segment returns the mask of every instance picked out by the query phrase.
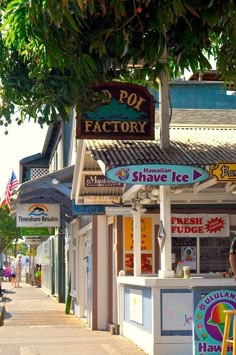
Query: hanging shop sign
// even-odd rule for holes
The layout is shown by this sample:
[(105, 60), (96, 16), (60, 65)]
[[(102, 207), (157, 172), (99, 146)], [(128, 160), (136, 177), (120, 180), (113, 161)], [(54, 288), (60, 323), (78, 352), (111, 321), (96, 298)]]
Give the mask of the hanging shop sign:
[(146, 87), (127, 83), (115, 82), (101, 83), (93, 88), (94, 95), (89, 106), (90, 110), (82, 113), (81, 117), (77, 117), (77, 139), (85, 139), (87, 138), (94, 139), (147, 140), (154, 140), (154, 114), (155, 110), (154, 97), (148, 91)]
[(85, 178), (85, 187), (122, 187), (123, 185), (123, 183), (116, 182), (108, 179), (105, 176), (101, 175), (86, 175)]
[(28, 227), (22, 227), (21, 230), (21, 235), (26, 237), (29, 236), (46, 236), (55, 235), (55, 228), (49, 227)]
[(31, 237), (33, 238), (25, 238), (25, 243), (29, 245), (37, 245), (41, 244), (41, 239), (39, 238), (35, 238)]
[(214, 177), (216, 177), (217, 181), (223, 182), (236, 181), (236, 163), (230, 163), (219, 162), (217, 165), (210, 170), (210, 175)]
[(100, 196), (94, 195), (90, 195), (92, 196), (84, 196), (83, 199), (84, 204), (97, 205), (114, 205), (114, 203), (117, 204), (121, 202), (121, 200), (119, 196), (103, 196), (105, 195)]
[(105, 214), (105, 206), (103, 205), (78, 205), (74, 203), (74, 201), (73, 200), (72, 207), (72, 214), (75, 215), (101, 215)]
[(230, 233), (229, 214), (190, 214), (186, 215), (180, 214), (171, 214), (171, 233), (173, 237), (179, 236), (180, 237), (229, 237)]
[[(194, 354), (197, 355), (207, 354), (221, 355), (223, 336), (224, 336), (225, 320), (225, 310), (233, 311), (236, 307), (236, 291), (232, 289), (224, 289), (220, 288), (206, 294), (205, 294), (200, 298), (195, 310), (194, 314), (194, 318), (192, 323), (194, 326), (193, 334), (194, 336)], [(233, 328), (234, 327), (230, 326), (229, 335), (229, 339), (232, 339), (233, 335)], [(231, 350), (232, 350), (230, 345), (226, 354), (232, 354)]]
[(18, 204), (16, 211), (16, 221), (17, 227), (60, 227), (60, 204), (40, 204), (42, 203), (37, 204)]
[(187, 184), (199, 182), (208, 179), (208, 172), (200, 168), (190, 166), (180, 165), (153, 164), (141, 164), (139, 165), (133, 165), (121, 166), (113, 168), (107, 171), (106, 174), (107, 177), (112, 180), (129, 184), (157, 185), (174, 185)]

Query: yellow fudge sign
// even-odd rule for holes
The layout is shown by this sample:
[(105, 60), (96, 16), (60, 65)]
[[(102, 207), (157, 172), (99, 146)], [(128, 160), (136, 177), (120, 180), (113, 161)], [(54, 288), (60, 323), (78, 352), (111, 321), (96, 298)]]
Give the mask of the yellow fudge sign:
[(216, 166), (212, 168), (210, 172), (211, 176), (217, 177), (216, 178), (217, 180), (222, 182), (235, 181), (236, 181), (236, 162), (234, 163), (219, 162)]

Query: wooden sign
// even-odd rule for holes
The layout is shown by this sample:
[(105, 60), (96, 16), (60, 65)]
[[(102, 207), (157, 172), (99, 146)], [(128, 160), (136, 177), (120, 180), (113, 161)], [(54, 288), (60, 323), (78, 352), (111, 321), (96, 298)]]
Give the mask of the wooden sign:
[(223, 182), (236, 181), (236, 163), (232, 163), (219, 162), (216, 166), (211, 169), (210, 174), (214, 177), (216, 177), (217, 181)]
[(93, 100), (91, 97), (91, 104), (87, 111), (83, 112), (81, 117), (77, 117), (77, 139), (98, 139), (141, 140), (154, 140), (154, 113), (155, 109), (154, 98), (148, 91), (146, 87), (132, 84), (117, 82), (110, 82), (108, 83), (103, 83), (93, 87), (94, 95)]
[(85, 187), (122, 187), (123, 185), (123, 183), (116, 182), (108, 179), (105, 176), (101, 175), (86, 175), (85, 178)]

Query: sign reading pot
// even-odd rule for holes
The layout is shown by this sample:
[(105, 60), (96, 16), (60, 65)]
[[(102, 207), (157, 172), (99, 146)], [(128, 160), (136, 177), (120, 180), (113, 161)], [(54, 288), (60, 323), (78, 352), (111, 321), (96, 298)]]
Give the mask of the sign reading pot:
[(208, 179), (208, 172), (200, 168), (189, 166), (182, 165), (146, 164), (140, 165), (132, 165), (122, 166), (116, 167), (111, 169), (106, 172), (106, 176), (110, 179), (118, 182), (122, 182), (128, 184), (160, 185), (175, 185), (195, 183), (201, 181)]
[(106, 139), (123, 139), (141, 140), (154, 139), (154, 113), (155, 109), (154, 96), (150, 94), (146, 87), (129, 83), (115, 82), (106, 82), (93, 87), (94, 96), (91, 99), (89, 110), (82, 112), (81, 117), (77, 116), (76, 134), (77, 138)]

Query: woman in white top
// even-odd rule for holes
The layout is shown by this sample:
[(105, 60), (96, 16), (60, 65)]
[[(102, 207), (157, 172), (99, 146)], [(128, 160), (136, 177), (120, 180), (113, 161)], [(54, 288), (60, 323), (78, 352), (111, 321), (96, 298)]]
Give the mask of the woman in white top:
[(19, 284), (21, 280), (22, 265), (21, 260), (22, 257), (21, 254), (18, 254), (16, 260), (16, 283), (15, 287), (18, 287), (19, 289), (20, 285)]

